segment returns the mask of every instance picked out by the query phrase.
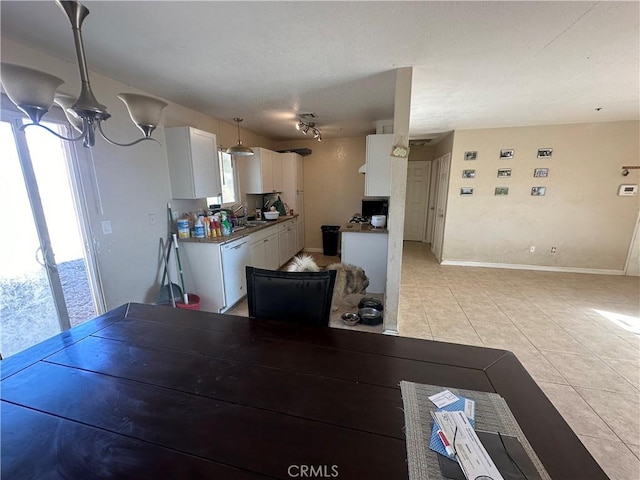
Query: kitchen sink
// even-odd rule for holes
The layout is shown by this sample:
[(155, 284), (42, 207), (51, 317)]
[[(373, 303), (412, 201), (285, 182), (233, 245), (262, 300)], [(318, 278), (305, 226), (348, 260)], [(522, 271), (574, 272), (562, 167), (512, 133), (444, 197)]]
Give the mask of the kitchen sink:
[(252, 221), (247, 221), (246, 220), (245, 225), (250, 227), (253, 226), (259, 226), (264, 225), (271, 222), (265, 220), (250, 220)]

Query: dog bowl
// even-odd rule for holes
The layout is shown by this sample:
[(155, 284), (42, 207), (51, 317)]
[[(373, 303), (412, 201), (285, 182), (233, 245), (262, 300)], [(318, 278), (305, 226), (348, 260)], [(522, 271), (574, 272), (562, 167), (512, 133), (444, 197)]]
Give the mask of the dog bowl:
[(369, 325), (379, 325), (382, 321), (382, 312), (373, 308), (366, 307), (358, 310), (358, 315), (360, 318), (362, 324)]
[(360, 322), (360, 317), (355, 313), (344, 313), (341, 317), (344, 324), (348, 326), (353, 326)]
[(358, 309), (365, 308), (371, 308), (375, 309), (379, 311), (383, 311), (383, 305), (381, 301), (375, 298), (367, 297), (361, 299), (358, 305)]
[(276, 212), (269, 211), (263, 213), (265, 219), (268, 220), (277, 220), (279, 216), (279, 212), (275, 211)]

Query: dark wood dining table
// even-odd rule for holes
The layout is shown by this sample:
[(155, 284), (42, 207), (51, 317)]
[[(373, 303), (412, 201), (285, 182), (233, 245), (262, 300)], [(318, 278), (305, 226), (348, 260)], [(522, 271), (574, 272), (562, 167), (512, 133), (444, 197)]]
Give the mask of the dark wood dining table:
[(303, 325), (132, 303), (118, 308), (1, 361), (1, 479), (204, 479), (321, 478), (394, 480), (409, 478), (400, 380), (496, 393), (504, 398), (548, 473), (555, 479), (604, 479), (608, 478), (514, 355), (507, 351), (378, 334)]

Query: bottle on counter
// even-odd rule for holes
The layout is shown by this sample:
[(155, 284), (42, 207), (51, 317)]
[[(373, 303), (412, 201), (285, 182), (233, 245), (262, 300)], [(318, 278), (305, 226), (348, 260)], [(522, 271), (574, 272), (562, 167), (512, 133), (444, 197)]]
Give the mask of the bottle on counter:
[(177, 219), (177, 223), (178, 237), (182, 239), (186, 238), (190, 238), (190, 236), (189, 219), (187, 218)]
[(197, 220), (194, 226), (194, 233), (195, 233), (194, 237), (197, 238), (205, 238), (205, 228), (203, 220), (203, 216), (198, 216)]
[(227, 236), (231, 235), (232, 231), (232, 228), (230, 223), (227, 217), (227, 213), (223, 211), (221, 213), (221, 224), (222, 234), (223, 236)]

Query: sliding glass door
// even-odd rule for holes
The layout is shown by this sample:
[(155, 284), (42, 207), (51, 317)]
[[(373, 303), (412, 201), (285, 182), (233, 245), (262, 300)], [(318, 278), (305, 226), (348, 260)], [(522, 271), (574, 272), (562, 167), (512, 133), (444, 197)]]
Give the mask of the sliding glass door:
[[(0, 200), (4, 214), (2, 232), (0, 236), (0, 352), (5, 358), (97, 315), (100, 292), (96, 291), (95, 271), (89, 261), (91, 245), (83, 231), (83, 216), (74, 179), (71, 153), (63, 142), (44, 130), (32, 127), (20, 132), (22, 118), (8, 116), (4, 114), (0, 123), (0, 154), (2, 159), (0, 181)], [(63, 126), (49, 122), (48, 127), (63, 133)]]

